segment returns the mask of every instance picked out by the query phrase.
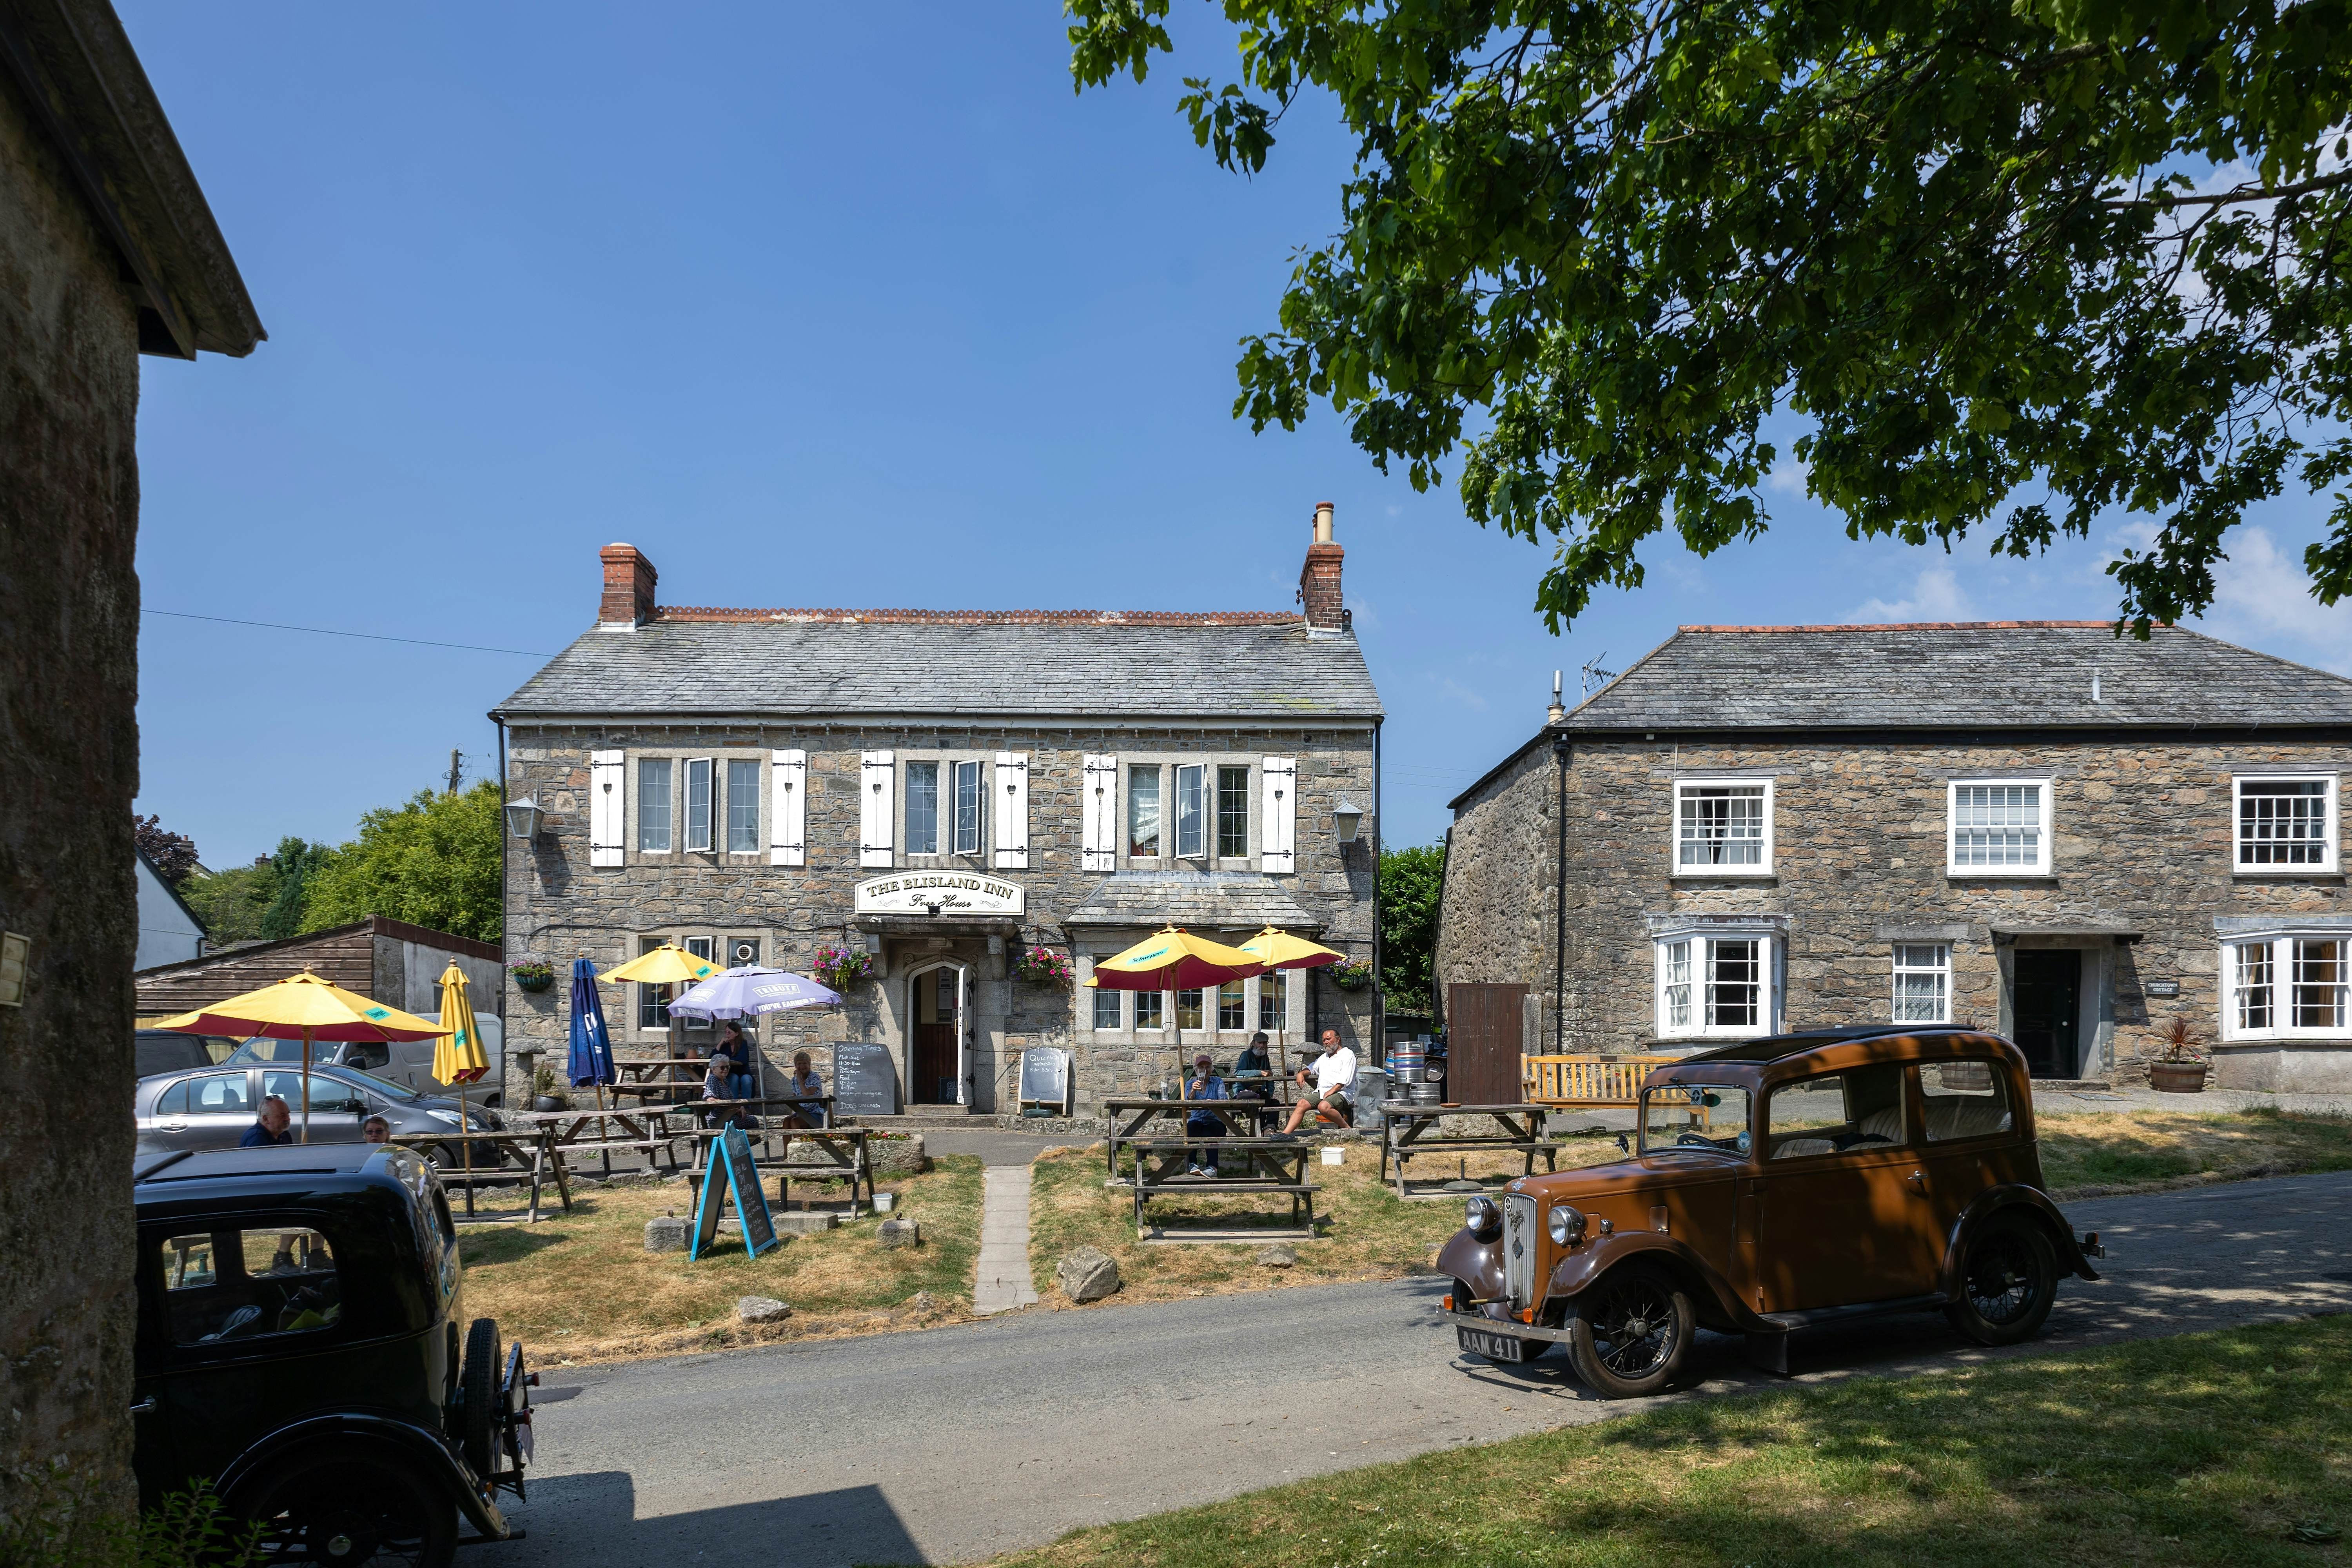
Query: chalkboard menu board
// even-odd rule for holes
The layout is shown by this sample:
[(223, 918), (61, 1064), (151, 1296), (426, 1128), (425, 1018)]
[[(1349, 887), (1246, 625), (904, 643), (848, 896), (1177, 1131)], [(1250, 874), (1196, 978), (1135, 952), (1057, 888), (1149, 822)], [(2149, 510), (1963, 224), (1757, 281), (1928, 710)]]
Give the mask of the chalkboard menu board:
[(1052, 1047), (1031, 1047), (1024, 1050), (1022, 1060), (1019, 1098), (1023, 1105), (1049, 1105), (1067, 1111), (1069, 1053)]
[(837, 1115), (890, 1116), (898, 1112), (896, 1068), (889, 1049), (879, 1044), (838, 1044), (834, 1050), (834, 1090)]
[(717, 1239), (722, 1208), (731, 1196), (742, 1229), (747, 1251), (754, 1258), (778, 1244), (748, 1139), (741, 1129), (731, 1127), (711, 1144), (698, 1199), (689, 1258), (698, 1259), (710, 1250)]

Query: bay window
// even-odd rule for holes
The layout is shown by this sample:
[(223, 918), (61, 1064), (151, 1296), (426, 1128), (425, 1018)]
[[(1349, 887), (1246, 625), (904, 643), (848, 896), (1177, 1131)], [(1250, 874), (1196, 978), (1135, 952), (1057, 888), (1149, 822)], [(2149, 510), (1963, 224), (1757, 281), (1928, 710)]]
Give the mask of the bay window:
[(2347, 1006), (2347, 994), (2352, 994), (2352, 941), (2342, 934), (2305, 935), (2290, 933), (2228, 942), (2221, 952), (2223, 1037), (2228, 1039), (2300, 1037), (2352, 1038), (2352, 1006)]
[(1773, 786), (1771, 781), (1710, 780), (1697, 779), (1675, 782), (1675, 874), (1687, 876), (1764, 876), (1772, 870), (1771, 818)]
[(2241, 874), (2333, 875), (2337, 868), (2336, 774), (2277, 777), (2242, 776), (2233, 779), (2235, 829), (2234, 869)]
[(1655, 944), (1656, 980), (1655, 988), (1656, 1034), (1663, 1038), (1769, 1033), (1775, 1003), (1772, 980), (1773, 937), (1760, 934), (1717, 935), (1688, 933), (1661, 938)]

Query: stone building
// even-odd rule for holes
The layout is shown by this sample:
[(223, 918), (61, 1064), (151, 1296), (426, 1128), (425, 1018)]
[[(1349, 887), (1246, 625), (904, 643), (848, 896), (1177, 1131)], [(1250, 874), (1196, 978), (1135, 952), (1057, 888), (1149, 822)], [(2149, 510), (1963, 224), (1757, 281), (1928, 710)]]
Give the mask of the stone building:
[[(1231, 942), (1281, 926), (1373, 961), (1381, 707), (1339, 595), (1342, 560), (1328, 505), (1318, 509), (1297, 612), (1143, 613), (694, 609), (657, 605), (655, 565), (632, 545), (607, 546), (599, 622), (499, 707), (509, 800), (539, 805), (543, 826), (529, 845), (509, 839), (505, 906), (508, 961), (593, 959), (603, 969), (669, 939), (721, 960), (813, 972), (825, 948), (865, 953), (875, 973), (845, 991), (845, 1005), (760, 1019), (761, 1054), (771, 1073), (806, 1046), (830, 1080), (830, 1047), (845, 1040), (887, 1047), (903, 1105), (993, 1113), (1015, 1109), (1020, 1055), (1033, 1046), (1068, 1049), (1076, 1100), (1160, 1082), (1176, 1072), (1178, 1039), (1228, 1058), (1261, 1024), (1291, 1032), (1336, 1025), (1360, 1048), (1377, 1038), (1375, 994), (1301, 973), (1237, 983), (1220, 992), (1137, 994), (1024, 980), (1024, 957), (1039, 947), (1066, 956), (1082, 982), (1094, 963), (1171, 923)], [(655, 1054), (667, 1037), (667, 994), (650, 986), (605, 991), (606, 1018), (624, 1054)], [(565, 1048), (567, 997), (562, 987), (509, 999), (509, 1058)], [(714, 1037), (679, 1022), (687, 1050), (699, 1055)]]
[(139, 476), (135, 442), (142, 353), (193, 360), (200, 351), (245, 355), (263, 334), (236, 267), (138, 58), (106, 0), (0, 0), (0, 678), (6, 698), (0, 727), (0, 1071), (16, 1107), (0, 1134), (0, 1503), (13, 1510), (41, 1504), (22, 1466), (52, 1464), (97, 1489), (100, 1508), (128, 1508), (131, 1444), (133, 1025), (130, 976), (140, 933), (131, 805), (138, 784), (137, 681)]
[(2214, 1053), (2220, 1085), (2286, 1090), (2352, 1089), (2352, 915), (2340, 849), (2341, 773), (2352, 754), (2352, 682), (2175, 627), (2119, 640), (2104, 622), (1865, 626), (1687, 626), (1505, 759), (1454, 801), (1436, 967), (1441, 984), (1524, 985), (1528, 1049), (1671, 1053), (1771, 1030), (1910, 1019), (1990, 1027), (2019, 1041), (2039, 1078), (2134, 1078), (2178, 1017)]

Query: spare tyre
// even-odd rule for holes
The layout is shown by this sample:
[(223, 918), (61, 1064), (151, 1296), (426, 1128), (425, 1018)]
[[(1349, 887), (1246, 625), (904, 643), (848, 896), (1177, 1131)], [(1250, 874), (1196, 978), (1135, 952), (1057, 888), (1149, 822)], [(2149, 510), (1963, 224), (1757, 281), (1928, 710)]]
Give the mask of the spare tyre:
[(461, 1370), (457, 1436), (464, 1458), (478, 1477), (487, 1481), (495, 1469), (502, 1402), (500, 1382), (503, 1357), (499, 1333), (494, 1319), (475, 1319), (468, 1331)]

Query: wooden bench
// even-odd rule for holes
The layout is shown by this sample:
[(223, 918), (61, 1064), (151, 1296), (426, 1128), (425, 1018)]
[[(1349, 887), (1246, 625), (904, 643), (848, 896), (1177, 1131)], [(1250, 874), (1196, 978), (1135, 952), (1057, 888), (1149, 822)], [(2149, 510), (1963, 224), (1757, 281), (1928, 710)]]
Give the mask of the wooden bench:
[[(754, 1165), (759, 1172), (777, 1176), (777, 1202), (780, 1208), (789, 1205), (789, 1184), (796, 1177), (807, 1183), (848, 1183), (851, 1217), (860, 1215), (860, 1187), (869, 1206), (876, 1188), (868, 1142), (874, 1130), (861, 1127), (797, 1128), (767, 1127), (745, 1130), (745, 1136), (755, 1144)], [(698, 1174), (706, 1164), (709, 1143), (724, 1135), (726, 1129), (697, 1129), (686, 1135), (696, 1141), (693, 1171)], [(757, 1150), (776, 1138), (786, 1141), (782, 1157), (763, 1158)], [(803, 1145), (796, 1158), (792, 1145)]]
[(544, 1128), (531, 1131), (393, 1135), (387, 1141), (404, 1146), (436, 1146), (450, 1142), (492, 1145), (494, 1161), (488, 1167), (440, 1169), (436, 1172), (443, 1186), (462, 1186), (466, 1217), (476, 1218), (474, 1190), (478, 1186), (520, 1180), (520, 1175), (509, 1173), (496, 1158), (497, 1150), (511, 1150), (520, 1157), (526, 1147), (530, 1152), (527, 1163), (530, 1194), (527, 1224), (540, 1221), (541, 1183), (551, 1173), (564, 1213), (571, 1213), (572, 1201), (566, 1174), (550, 1133)]
[(1525, 1100), (1557, 1107), (1596, 1108), (1633, 1108), (1638, 1106), (1641, 1085), (1652, 1069), (1684, 1058), (1662, 1055), (1611, 1056), (1562, 1054), (1522, 1056)]
[[(1219, 1140), (1132, 1140), (1127, 1145), (1135, 1155), (1135, 1173), (1129, 1184), (1139, 1239), (1150, 1241), (1256, 1241), (1313, 1238), (1317, 1236), (1313, 1200), (1321, 1186), (1306, 1179), (1306, 1163), (1315, 1145), (1292, 1140), (1223, 1139)], [(1199, 1228), (1175, 1232), (1154, 1228), (1147, 1222), (1146, 1205), (1151, 1198), (1179, 1194), (1225, 1195), (1246, 1193), (1280, 1193), (1291, 1202), (1290, 1228), (1282, 1230), (1236, 1226), (1224, 1231)], [(1248, 1159), (1249, 1175), (1192, 1176), (1172, 1167), (1174, 1160), (1189, 1161), (1208, 1145), (1216, 1148), (1221, 1160), (1237, 1153)], [(1154, 1173), (1148, 1163), (1154, 1157), (1170, 1159), (1171, 1167)], [(1277, 1168), (1261, 1174), (1258, 1162)], [(1278, 1168), (1294, 1161), (1293, 1169)]]
[[(1532, 1175), (1533, 1161), (1539, 1154), (1546, 1159), (1548, 1172), (1555, 1171), (1558, 1144), (1548, 1136), (1548, 1105), (1533, 1102), (1486, 1105), (1435, 1106), (1388, 1100), (1381, 1106), (1383, 1127), (1381, 1180), (1387, 1183), (1393, 1160), (1395, 1191), (1400, 1199), (1439, 1198), (1453, 1195), (1442, 1190), (1411, 1191), (1405, 1173), (1408, 1161), (1422, 1154), (1462, 1154), (1471, 1152), (1511, 1152), (1523, 1155), (1523, 1175)], [(1440, 1124), (1443, 1117), (1486, 1117), (1496, 1124), (1493, 1132), (1446, 1134)]]

